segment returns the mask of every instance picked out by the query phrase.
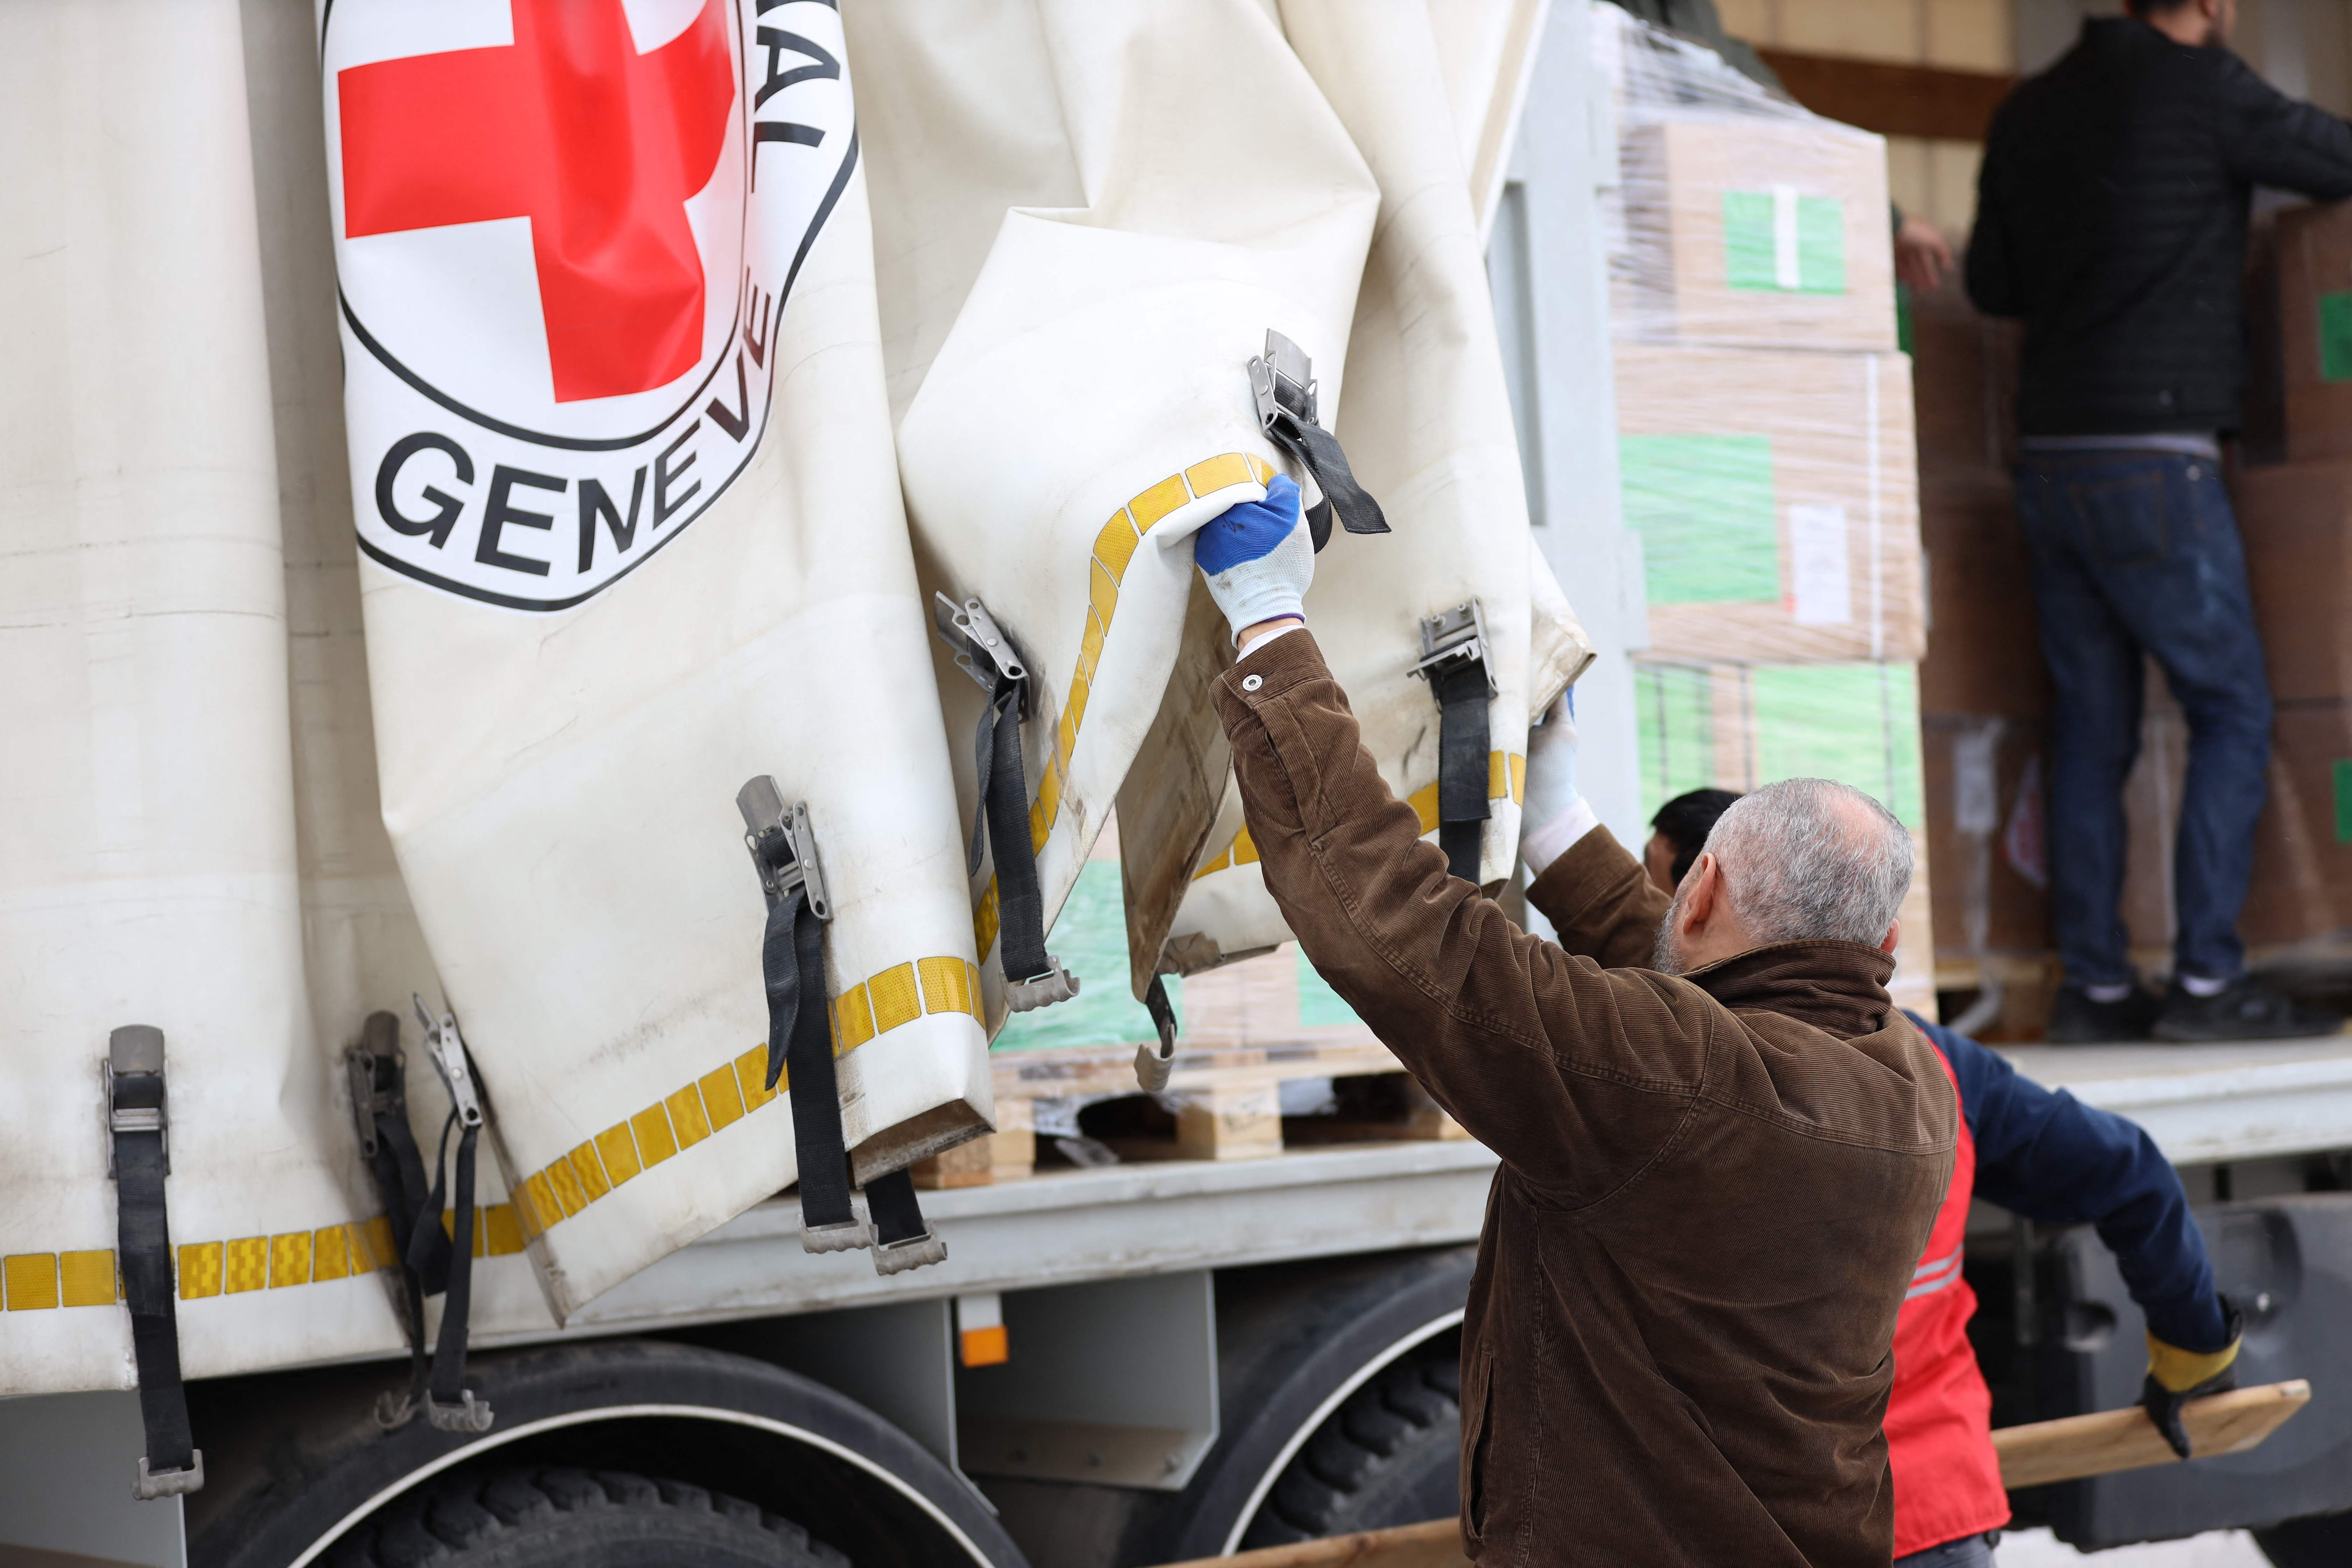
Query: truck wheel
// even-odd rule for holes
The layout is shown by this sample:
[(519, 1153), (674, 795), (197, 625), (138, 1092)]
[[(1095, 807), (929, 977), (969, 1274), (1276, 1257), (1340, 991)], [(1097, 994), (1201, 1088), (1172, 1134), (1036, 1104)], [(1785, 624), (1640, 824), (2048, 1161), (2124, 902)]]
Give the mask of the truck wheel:
[(625, 1473), (569, 1468), (499, 1469), (446, 1481), (400, 1501), (345, 1536), (329, 1559), (335, 1568), (665, 1568), (688, 1563), (706, 1568), (849, 1568), (847, 1557), (811, 1539), (802, 1528), (751, 1503), (694, 1486)]
[(2352, 1559), (2352, 1513), (2331, 1513), (2292, 1520), (2252, 1532), (2256, 1544), (2275, 1568), (2340, 1568)]
[(1282, 1544), (1451, 1517), (1458, 1512), (1460, 1426), (1457, 1353), (1451, 1335), (1400, 1359), (1354, 1392), (1285, 1469), (1244, 1536), (1244, 1548)]

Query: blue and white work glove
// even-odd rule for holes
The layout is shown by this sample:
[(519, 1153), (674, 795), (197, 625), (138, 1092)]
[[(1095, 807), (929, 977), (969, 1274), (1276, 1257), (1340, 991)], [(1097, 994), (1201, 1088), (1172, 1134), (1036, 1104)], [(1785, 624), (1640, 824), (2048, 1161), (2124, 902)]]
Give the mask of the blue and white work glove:
[(1300, 492), (1293, 479), (1278, 474), (1269, 482), (1264, 500), (1235, 504), (1201, 529), (1195, 537), (1195, 557), (1215, 603), (1225, 616), (1236, 641), (1246, 627), (1286, 616), (1304, 617), (1303, 596), (1312, 579), (1314, 553), (1308, 530), (1303, 525)]
[(1570, 695), (1564, 691), (1541, 716), (1541, 722), (1529, 728), (1522, 811), (1521, 856), (1538, 877), (1560, 855), (1597, 825), (1597, 816), (1580, 795), (1576, 784), (1577, 734)]

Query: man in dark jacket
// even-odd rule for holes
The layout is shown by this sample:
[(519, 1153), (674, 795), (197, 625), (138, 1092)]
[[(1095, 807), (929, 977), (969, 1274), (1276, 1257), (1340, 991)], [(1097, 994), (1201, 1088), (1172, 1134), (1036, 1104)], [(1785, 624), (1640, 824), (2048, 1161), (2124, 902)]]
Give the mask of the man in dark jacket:
[(1266, 501), (1234, 508), (1202, 531), (1195, 554), (1243, 651), (1213, 693), (1266, 884), (1311, 963), (1457, 1121), (1500, 1156), (1463, 1328), (1463, 1525), (1466, 1553), (1482, 1563), (1743, 1564), (1743, 1568), (1884, 1568), (1891, 1552), (1894, 1505), (1883, 1433), (1895, 1317), (1948, 1184), (1958, 1123), (1955, 1095), (1940, 1061), (1885, 992), (1911, 858), (1908, 834), (1868, 797), (1824, 781), (1792, 781), (1750, 795), (1726, 816), (1673, 907), (1580, 800), (1525, 854), (1544, 863), (1528, 896), (1585, 958), (1521, 932), (1423, 837), (1416, 812), (1391, 794), (1301, 616), (1313, 560), (1293, 487), (1278, 479)]
[[(2231, 1387), (2241, 1333), (2237, 1314), (2217, 1290), (2202, 1238), (2177, 1173), (2139, 1125), (2033, 1082), (1981, 1043), (1908, 1014), (1937, 1047), (1958, 1090), (1963, 1121), (1949, 1190), (1897, 1320), (1895, 1340), (1895, 1377), (1885, 1422), (1895, 1491), (1896, 1568), (1967, 1568), (1992, 1562), (1992, 1534), (2011, 1517), (1990, 1431), (1990, 1395), (1965, 1331), (1977, 1300), (1963, 1273), (1963, 1244), (1971, 1198), (1979, 1196), (2039, 1223), (2095, 1225), (2146, 1319), (2150, 1361), (2142, 1400), (2178, 1453), (2189, 1455), (2179, 1408), (2185, 1399)], [(1670, 800), (1655, 817), (1664, 861), (1687, 866), (1704, 849), (1707, 833), (1736, 795), (1706, 789)], [(1549, 723), (1531, 740), (1526, 787), (1529, 800), (1572, 763)], [(1680, 875), (1660, 883), (1671, 892)]]
[[(2272, 711), (2238, 532), (2220, 474), (2218, 437), (2238, 426), (2242, 382), (2241, 280), (2252, 187), (2260, 183), (2332, 199), (2352, 194), (2352, 125), (2273, 91), (2225, 47), (2233, 0), (2134, 0), (2131, 16), (2088, 20), (2074, 49), (2010, 95), (1990, 130), (1966, 273), (1969, 297), (1988, 314), (2024, 319), (2018, 506), (2032, 560), (2042, 638), (2053, 681), (2048, 799), (2053, 923), (2066, 978), (2053, 1005), (2052, 1040), (2231, 1039), (2326, 1032), (2337, 1023), (2250, 984), (2237, 930), (2265, 786)], [(2190, 753), (2175, 859), (2177, 932), (2171, 988), (2161, 1003), (2140, 988), (2117, 910), (2126, 848), (2121, 791), (2138, 748), (2144, 658), (2154, 657), (2191, 726)]]

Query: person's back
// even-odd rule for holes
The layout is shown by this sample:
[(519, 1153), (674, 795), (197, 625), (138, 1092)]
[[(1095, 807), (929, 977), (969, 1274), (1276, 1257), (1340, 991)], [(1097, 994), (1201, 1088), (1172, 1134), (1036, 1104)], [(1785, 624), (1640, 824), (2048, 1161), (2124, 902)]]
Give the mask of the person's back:
[(2330, 198), (2352, 194), (2352, 134), (2339, 120), (2276, 93), (2225, 47), (2188, 47), (2136, 17), (2087, 20), (2078, 44), (2046, 72), (2020, 85), (1994, 117), (1980, 175), (1978, 223), (1968, 257), (1968, 291), (1982, 310), (2026, 321), (2018, 418), (2026, 437), (2231, 430), (2238, 426), (2242, 386), (2242, 272), (2252, 186), (2273, 184)]

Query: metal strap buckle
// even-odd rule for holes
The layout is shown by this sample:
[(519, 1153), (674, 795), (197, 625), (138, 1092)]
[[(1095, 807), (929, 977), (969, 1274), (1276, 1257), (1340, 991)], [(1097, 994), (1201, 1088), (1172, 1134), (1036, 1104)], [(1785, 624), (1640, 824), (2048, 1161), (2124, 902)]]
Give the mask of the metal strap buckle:
[(955, 661), (984, 689), (993, 691), (1001, 679), (1021, 683), (1022, 718), (1029, 717), (1028, 673), (1018, 649), (977, 596), (965, 599), (961, 606), (942, 593), (935, 593), (932, 606), (934, 624), (940, 639), (954, 652)]
[(737, 803), (746, 826), (745, 842), (770, 907), (787, 900), (793, 892), (805, 889), (807, 907), (819, 920), (830, 920), (830, 904), (817, 856), (809, 809), (804, 801), (787, 806), (772, 775), (758, 775), (739, 789)]
[(412, 995), (415, 1011), (425, 1032), (428, 1056), (447, 1089), (462, 1127), (478, 1128), (484, 1124), (484, 1114), (454, 1016), (446, 1012), (436, 1020), (425, 1008), (419, 995)]
[(873, 1262), (877, 1275), (884, 1277), (936, 1263), (944, 1262), (947, 1257), (945, 1243), (938, 1235), (935, 1227), (927, 1223), (922, 1234), (892, 1243), (876, 1243), (872, 1249)]
[(1040, 975), (1023, 978), (1006, 977), (1005, 992), (1008, 1006), (1014, 1013), (1034, 1010), (1073, 999), (1079, 993), (1080, 982), (1055, 954), (1045, 954), (1048, 969)]
[[(159, 1135), (165, 1173), (171, 1173), (168, 1131), (168, 1089), (164, 1076), (164, 1041), (161, 1030), (148, 1026), (128, 1026), (111, 1031), (108, 1056), (102, 1062), (102, 1102), (106, 1118), (108, 1179), (117, 1179), (114, 1135), (152, 1131)], [(151, 1076), (157, 1079), (155, 1106), (122, 1106), (118, 1101), (122, 1079)]]
[(1307, 424), (1317, 424), (1319, 384), (1312, 377), (1311, 360), (1296, 343), (1276, 331), (1267, 330), (1264, 356), (1250, 360), (1248, 372), (1261, 429), (1272, 435), (1284, 416)]
[(1490, 697), (1499, 689), (1487, 652), (1487, 636), (1480, 601), (1474, 598), (1460, 605), (1421, 619), (1419, 627), (1422, 654), (1409, 673), (1415, 678), (1429, 679), (1474, 661), (1484, 664)]
[(191, 1463), (184, 1468), (152, 1472), (147, 1459), (143, 1455), (137, 1462), (137, 1474), (131, 1494), (136, 1500), (152, 1500), (170, 1496), (189, 1494), (202, 1489), (205, 1484), (202, 1449), (191, 1449)]
[(494, 1414), (488, 1403), (477, 1399), (474, 1390), (462, 1390), (460, 1401), (453, 1404), (436, 1402), (428, 1394), (424, 1402), (428, 1426), (437, 1430), (478, 1433), (489, 1431), (493, 1424)]

